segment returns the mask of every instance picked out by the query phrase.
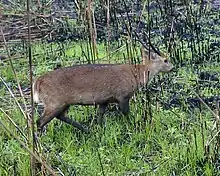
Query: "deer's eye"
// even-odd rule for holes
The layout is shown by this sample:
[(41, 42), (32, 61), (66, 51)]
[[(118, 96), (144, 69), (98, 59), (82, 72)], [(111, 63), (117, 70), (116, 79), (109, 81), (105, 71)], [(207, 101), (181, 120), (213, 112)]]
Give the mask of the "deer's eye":
[(168, 60), (166, 59), (165, 58), (164, 63), (168, 63)]

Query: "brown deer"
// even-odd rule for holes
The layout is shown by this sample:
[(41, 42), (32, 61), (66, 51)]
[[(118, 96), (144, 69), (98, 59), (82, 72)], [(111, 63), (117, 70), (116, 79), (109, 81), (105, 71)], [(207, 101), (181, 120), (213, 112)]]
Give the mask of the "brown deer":
[(169, 72), (173, 67), (166, 57), (160, 56), (158, 54), (142, 49), (142, 54), (143, 64), (136, 65), (126, 64), (93, 64), (73, 66), (62, 68), (49, 72), (36, 79), (33, 85), (33, 97), (35, 102), (42, 102), (44, 107), (43, 115), (37, 120), (37, 124), (38, 130), (40, 130), (55, 117), (83, 131), (88, 131), (81, 124), (69, 118), (64, 116), (70, 105), (98, 105), (99, 107), (97, 117), (102, 118), (109, 103), (118, 103), (120, 111), (125, 115), (127, 115), (129, 111), (129, 100), (137, 89), (142, 86), (149, 83), (153, 76), (160, 72)]

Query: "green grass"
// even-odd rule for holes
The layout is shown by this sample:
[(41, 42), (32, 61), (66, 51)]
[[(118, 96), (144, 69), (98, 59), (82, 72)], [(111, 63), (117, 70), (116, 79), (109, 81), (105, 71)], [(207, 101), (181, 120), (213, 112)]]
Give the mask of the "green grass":
[[(193, 96), (193, 93), (189, 90), (194, 86), (188, 79), (197, 79), (198, 75), (194, 71), (189, 68), (184, 68), (165, 76), (173, 80), (173, 86), (169, 85), (162, 85), (163, 89), (163, 94), (154, 93), (151, 95), (152, 103), (151, 107), (153, 116), (150, 122), (149, 112), (144, 122), (144, 111), (147, 107), (141, 100), (146, 97), (144, 93), (137, 93), (130, 103), (132, 109), (128, 118), (109, 111), (105, 116), (106, 122), (106, 126), (95, 125), (91, 130), (90, 134), (85, 134), (70, 126), (55, 119), (48, 125), (46, 134), (39, 138), (41, 146), (41, 154), (45, 160), (57, 173), (61, 172), (65, 175), (70, 175), (75, 172), (78, 175), (106, 175), (110, 176), (121, 175), (190, 175), (218, 175), (217, 166), (215, 165), (214, 152), (219, 150), (214, 149), (216, 141), (215, 139), (210, 147), (210, 154), (212, 158), (206, 158), (204, 145), (208, 137), (211, 133), (213, 117), (204, 107), (202, 111), (196, 110), (190, 112), (185, 110), (183, 107), (187, 109), (188, 105), (183, 103), (181, 108), (171, 108), (166, 110), (160, 105), (156, 105), (155, 100), (155, 95), (164, 100), (172, 97), (172, 93), (169, 92), (168, 87), (176, 91), (180, 91)], [(30, 166), (29, 155), (10, 134), (6, 133), (3, 128), (0, 128), (0, 175), (30, 175)], [(58, 57), (58, 52), (48, 54), (46, 51), (51, 47), (55, 51), (59, 45), (44, 45), (37, 44), (33, 46), (33, 54), (40, 53), (40, 55), (35, 56), (33, 62), (35, 75), (41, 75), (49, 70), (53, 70), (57, 62), (61, 62), (62, 66), (67, 66), (79, 61), (78, 59), (82, 57), (82, 52), (79, 44), (71, 42), (71, 46), (65, 50), (65, 56)], [(2, 107), (18, 126), (24, 134), (27, 134), (26, 123), (24, 118), (16, 106), (14, 100), (4, 93), (8, 92), (3, 85), (0, 85), (0, 96), (6, 101)], [(94, 107), (76, 106), (72, 106), (68, 114), (70, 117), (80, 121), (86, 120), (89, 116), (95, 114)], [(28, 85), (28, 67), (26, 59), (22, 58), (18, 61), (13, 61), (19, 79), (22, 85)], [(1, 75), (14, 92), (15, 90), (15, 80), (9, 64), (5, 64), (1, 69)], [(17, 135), (24, 140), (12, 124), (9, 123), (4, 114), (0, 111), (0, 119)], [(100, 59), (106, 55), (104, 44), (98, 45)], [(123, 50), (110, 57), (115, 58), (123, 58), (122, 53), (126, 51)], [(218, 65), (214, 67), (210, 66), (205, 67), (204, 70), (219, 69)], [(182, 85), (182, 89), (175, 88), (176, 83)], [(208, 91), (203, 90), (202, 94), (212, 94)], [(35, 112), (35, 119), (39, 118)], [(218, 94), (218, 90), (214, 90)], [(183, 79), (176, 79), (178, 77)], [(154, 82), (150, 85), (153, 86)]]
[[(204, 106), (193, 108), (191, 104), (186, 101), (190, 98), (196, 98), (194, 91), (202, 97), (220, 96), (220, 91), (217, 87), (220, 81), (200, 81), (200, 72), (214, 73), (219, 79), (220, 70), (218, 42), (220, 39), (219, 35), (214, 33), (219, 31), (220, 27), (218, 23), (219, 13), (212, 10), (210, 5), (195, 4), (187, 1), (165, 1), (158, 4), (160, 7), (150, 11), (150, 20), (146, 10), (141, 19), (138, 12), (135, 16), (135, 2), (126, 1), (127, 7), (121, 2), (117, 2), (118, 8), (110, 8), (111, 20), (110, 28), (113, 38), (116, 33), (123, 33), (118, 41), (110, 42), (109, 50), (112, 54), (108, 57), (106, 43), (97, 42), (98, 55), (96, 59), (96, 63), (126, 63), (134, 58), (141, 62), (139, 47), (133, 48), (137, 39), (132, 32), (133, 42), (128, 38), (124, 27), (131, 27), (126, 17), (120, 18), (113, 16), (120, 16), (118, 10), (124, 11), (132, 4), (131, 11), (134, 16), (130, 17), (132, 25), (132, 31), (137, 31), (141, 40), (148, 40), (142, 35), (147, 35), (150, 28), (150, 38), (153, 45), (160, 47), (161, 51), (167, 51), (165, 44), (174, 46), (170, 54), (176, 70), (172, 73), (159, 75), (155, 77), (150, 86), (160, 90), (149, 93), (151, 102), (149, 108), (146, 93), (138, 91), (130, 101), (130, 113), (128, 117), (124, 117), (116, 112), (108, 111), (105, 115), (105, 126), (95, 125), (91, 128), (90, 133), (86, 134), (56, 119), (49, 123), (45, 134), (39, 136), (38, 149), (39, 154), (48, 165), (59, 175), (95, 176), (100, 175), (105, 176), (184, 176), (220, 176), (220, 161), (219, 134), (215, 136), (220, 128), (212, 130), (215, 119), (210, 111)], [(67, 16), (56, 17), (56, 12), (54, 21), (58, 20), (51, 29), (63, 31), (62, 35), (79, 33), (84, 40), (79, 39), (75, 42), (69, 41), (47, 43), (43, 41), (32, 43), (33, 75), (36, 77), (55, 69), (59, 63), (62, 67), (77, 64), (92, 62), (92, 54), (87, 31), (86, 19), (72, 19)], [(28, 152), (22, 148), (18, 141), (14, 139), (12, 134), (7, 133), (0, 123), (0, 176), (7, 176), (16, 175), (27, 176), (31, 175), (30, 156)], [(31, 146), (26, 139), (28, 135), (27, 122), (17, 106), (16, 102), (3, 83), (0, 80), (0, 120), (15, 135), (31, 149)], [(15, 70), (22, 89), (29, 87), (29, 72), (26, 43), (19, 44), (12, 41), (7, 43)], [(9, 62), (0, 60), (0, 76), (15, 95), (16, 99), (21, 105), (24, 110), (24, 101), (18, 95), (18, 85)], [(68, 116), (78, 121), (85, 121), (96, 113), (95, 107), (79, 106), (72, 106), (68, 112)], [(8, 3), (0, 3), (0, 7), (4, 8), (4, 13), (15, 14), (26, 14), (26, 7), (23, 1)], [(103, 28), (107, 40), (107, 30), (104, 22), (98, 18), (105, 19), (106, 5), (98, 1), (94, 10), (98, 27)], [(32, 7), (33, 14), (51, 14), (51, 6), (46, 2), (41, 2), (43, 8), (37, 11), (38, 5)], [(81, 16), (78, 18), (83, 18), (87, 5), (79, 1)], [(15, 17), (5, 20), (6, 24), (15, 23), (16, 31), (18, 26)], [(42, 22), (43, 17), (34, 16), (34, 22), (32, 26)], [(143, 27), (134, 25), (138, 19), (147, 24)], [(176, 98), (180, 100), (170, 108), (169, 103)], [(215, 109), (217, 102), (211, 104), (214, 112), (218, 114), (219, 108)], [(6, 50), (2, 47), (0, 51), (0, 56), (6, 56)], [(9, 121), (8, 116), (18, 126), (19, 130)], [(39, 117), (38, 113), (34, 114), (35, 122)], [(152, 21), (152, 26), (147, 26), (148, 20)], [(28, 105), (31, 99), (25, 95)], [(216, 42), (216, 46), (211, 49), (211, 44)], [(122, 48), (116, 52), (119, 44)], [(209, 146), (205, 146), (207, 142), (211, 142)], [(41, 172), (36, 175), (43, 175)], [(116, 4), (111, 2), (111, 6)], [(116, 24), (118, 29), (114, 29)], [(75, 31), (77, 26), (79, 31)], [(50, 175), (47, 171), (45, 175)]]

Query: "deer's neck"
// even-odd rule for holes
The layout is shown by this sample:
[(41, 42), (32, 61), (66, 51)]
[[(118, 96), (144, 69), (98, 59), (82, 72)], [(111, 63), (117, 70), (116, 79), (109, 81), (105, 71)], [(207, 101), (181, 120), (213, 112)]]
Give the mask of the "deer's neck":
[(130, 65), (131, 69), (131, 71), (136, 81), (139, 86), (148, 85), (152, 79), (155, 74), (156, 76), (157, 72), (154, 71), (155, 69), (154, 70), (150, 64), (149, 66), (140, 64), (138, 65)]

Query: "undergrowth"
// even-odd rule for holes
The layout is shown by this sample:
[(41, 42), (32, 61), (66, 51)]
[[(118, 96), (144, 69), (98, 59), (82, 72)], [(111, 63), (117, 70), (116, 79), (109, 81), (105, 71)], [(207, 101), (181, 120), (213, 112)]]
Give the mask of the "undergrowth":
[[(187, 79), (185, 69), (178, 69), (174, 72), (164, 76), (170, 80), (162, 83), (160, 92), (150, 92), (151, 105), (150, 112), (147, 104), (146, 93), (137, 92), (130, 102), (131, 106), (131, 111), (129, 117), (124, 117), (116, 112), (118, 107), (110, 106), (105, 116), (105, 126), (95, 125), (90, 129), (90, 134), (85, 134), (70, 126), (55, 119), (49, 124), (44, 135), (39, 137), (40, 149), (40, 154), (51, 166), (59, 175), (204, 175), (218, 175), (219, 169), (218, 161), (219, 153), (211, 146), (209, 153), (210, 157), (207, 156), (205, 145), (210, 136), (213, 125), (213, 118), (210, 112), (204, 108), (200, 111), (198, 108), (192, 109), (184, 108), (184, 100), (182, 100), (182, 107), (171, 107), (166, 110), (163, 105), (162, 101), (168, 97), (172, 98), (172, 91), (177, 91), (179, 85), (175, 84), (182, 84), (182, 93), (191, 91), (187, 88), (194, 86), (191, 82), (187, 82), (188, 78), (195, 79), (198, 77), (193, 70), (188, 71)], [(0, 175), (7, 175), (18, 174), (21, 175), (29, 175), (29, 156), (10, 134), (1, 129), (0, 146), (1, 164)], [(82, 53), (77, 47), (73, 50), (68, 49), (66, 54), (67, 58), (58, 57), (53, 59), (48, 60), (46, 55), (40, 45), (36, 45), (34, 52), (43, 53), (39, 56), (34, 58), (34, 74), (37, 76), (56, 68), (57, 60), (60, 60), (62, 66), (72, 65), (78, 61), (74, 57), (79, 58)], [(21, 113), (16, 106), (12, 97), (6, 93), (7, 91), (3, 85), (1, 85), (1, 99), (5, 100), (3, 107), (7, 113), (19, 127), (24, 134), (26, 133), (26, 123)], [(67, 115), (79, 121), (85, 121), (90, 117), (95, 115), (95, 108), (83, 106), (72, 106)], [(26, 66), (23, 58), (15, 63), (17, 75), (23, 88), (28, 87), (28, 78)], [(6, 62), (1, 68), (1, 75), (13, 91), (16, 91), (15, 82), (14, 77), (7, 71), (11, 68)], [(162, 75), (156, 77), (149, 87), (155, 86), (158, 81), (162, 80)], [(19, 132), (11, 124), (7, 126), (18, 136)], [(1, 119), (5, 124), (7, 121), (5, 115), (1, 112)], [(39, 114), (35, 112), (35, 119), (37, 119)], [(213, 93), (218, 92), (218, 90), (214, 90)], [(75, 42), (72, 47), (76, 47)], [(118, 54), (119, 58), (123, 54)], [(22, 136), (21, 139), (25, 140)]]

